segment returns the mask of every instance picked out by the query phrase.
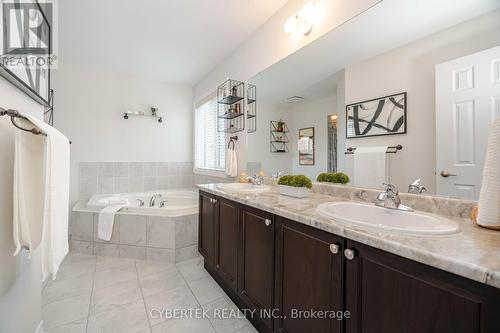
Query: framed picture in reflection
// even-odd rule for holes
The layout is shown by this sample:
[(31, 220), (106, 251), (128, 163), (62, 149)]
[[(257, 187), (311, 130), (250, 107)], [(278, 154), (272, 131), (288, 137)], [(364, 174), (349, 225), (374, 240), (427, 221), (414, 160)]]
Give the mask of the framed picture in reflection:
[(406, 119), (407, 107), (407, 92), (396, 94), (351, 104), (346, 106), (346, 138), (350, 139), (353, 138), (389, 135), (404, 134), (407, 132), (407, 123)]

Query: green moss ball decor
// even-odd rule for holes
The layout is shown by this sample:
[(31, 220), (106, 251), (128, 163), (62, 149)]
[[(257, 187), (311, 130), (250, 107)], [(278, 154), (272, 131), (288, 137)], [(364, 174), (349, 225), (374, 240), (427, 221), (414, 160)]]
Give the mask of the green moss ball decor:
[(307, 177), (303, 175), (287, 175), (281, 177), (278, 182), (279, 185), (282, 185), (294, 187), (305, 187), (309, 189), (312, 188), (312, 184), (311, 180)]
[(338, 173), (322, 173), (317, 177), (317, 181), (320, 182), (325, 182), (341, 184), (345, 184), (349, 183), (350, 179), (349, 178), (346, 174), (341, 172), (336, 172)]

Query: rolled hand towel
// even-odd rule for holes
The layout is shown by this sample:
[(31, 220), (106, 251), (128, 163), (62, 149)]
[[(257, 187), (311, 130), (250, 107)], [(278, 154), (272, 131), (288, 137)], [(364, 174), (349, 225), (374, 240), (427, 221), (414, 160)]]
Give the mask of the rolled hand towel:
[(479, 200), (479, 208), (477, 220), (478, 225), (488, 228), (496, 229), (500, 227), (500, 116), (494, 122), (490, 131), (483, 173), (482, 184)]

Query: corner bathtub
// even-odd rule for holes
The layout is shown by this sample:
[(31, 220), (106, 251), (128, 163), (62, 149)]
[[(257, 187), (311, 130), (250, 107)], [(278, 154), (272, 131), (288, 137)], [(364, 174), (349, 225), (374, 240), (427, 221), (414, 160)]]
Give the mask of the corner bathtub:
[[(168, 190), (164, 191), (139, 192), (119, 194), (105, 195), (93, 195), (87, 203), (87, 207), (91, 208), (100, 209), (110, 205), (127, 205), (120, 211), (135, 214), (159, 215), (164, 216), (177, 216), (193, 214), (198, 212), (198, 195), (197, 191), (187, 190)], [(159, 194), (162, 196), (156, 199), (154, 207), (149, 207), (150, 200), (154, 194)], [(166, 199), (165, 206), (160, 208), (160, 203)], [(144, 206), (140, 208), (140, 201), (144, 201)]]
[[(102, 256), (107, 256), (159, 261), (175, 263), (199, 257), (197, 246), (198, 240), (198, 191), (194, 190), (179, 189), (175, 190), (115, 194), (107, 195), (94, 195), (87, 201), (79, 201), (72, 210), (70, 247), (71, 251)], [(99, 212), (106, 206), (120, 204), (124, 206), (115, 216), (111, 240), (105, 241), (98, 237)], [(150, 198), (156, 194), (162, 195), (156, 201), (154, 207), (149, 207)], [(162, 200), (166, 200), (165, 207), (159, 208)], [(144, 201), (144, 207), (139, 206), (139, 200)]]

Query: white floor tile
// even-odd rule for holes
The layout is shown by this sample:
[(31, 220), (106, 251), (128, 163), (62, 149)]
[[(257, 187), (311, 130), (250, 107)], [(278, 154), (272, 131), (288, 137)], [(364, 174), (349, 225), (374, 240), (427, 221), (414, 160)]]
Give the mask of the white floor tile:
[(187, 286), (159, 293), (151, 296), (145, 297), (145, 300), (151, 325), (155, 325), (168, 319), (163, 316), (159, 317), (157, 315), (151, 316), (151, 314), (158, 314), (158, 311), (163, 314), (163, 310), (190, 309), (195, 309), (201, 307)]
[(177, 264), (177, 267), (187, 282), (189, 282), (205, 278), (210, 276), (203, 266), (203, 260), (198, 258), (196, 259), (187, 261)]
[(156, 274), (162, 272), (176, 270), (175, 264), (171, 263), (155, 262), (151, 261), (147, 261), (137, 260), (136, 263), (137, 270), (139, 275), (139, 279), (147, 276)]
[(190, 282), (189, 281), (189, 286), (200, 304), (205, 304), (216, 300), (226, 295), (225, 293), (212, 277), (208, 277), (204, 278)]
[[(247, 319), (243, 318), (243, 313), (239, 311), (236, 305), (227, 297), (224, 297), (217, 300), (207, 304), (203, 305), (203, 309), (208, 309), (211, 322), (215, 329), (219, 333), (233, 333), (244, 328), (246, 326), (250, 324)], [(221, 313), (230, 314), (226, 317), (221, 316)]]
[(141, 279), (140, 280), (141, 287), (144, 297), (154, 295), (166, 291), (174, 289), (181, 287), (186, 287), (186, 283), (180, 273), (175, 269), (173, 270), (169, 270), (152, 275), (147, 276)]
[(46, 330), (45, 333), (86, 333), (87, 323), (87, 318), (85, 318), (66, 324), (62, 325), (52, 329)]
[(61, 278), (59, 275), (55, 281), (50, 280), (47, 286), (44, 290), (42, 296), (44, 305), (45, 304), (49, 303), (66, 298), (80, 295), (85, 294), (89, 294), (91, 291), (94, 277), (94, 273), (89, 273), (91, 274), (79, 275), (72, 277)]
[(209, 320), (205, 319), (172, 319), (152, 327), (152, 333), (216, 333), (212, 326)]
[(118, 283), (108, 287), (100, 289), (94, 291), (92, 295), (90, 310), (90, 315), (93, 315), (102, 312), (113, 310), (120, 307), (120, 306), (142, 300), (142, 295), (138, 279), (124, 282)]
[(112, 257), (108, 257), (98, 256), (97, 259), (97, 263), (96, 270), (99, 271), (112, 269), (117, 268), (130, 267), (128, 268), (135, 267), (135, 260), (133, 259), (126, 258)]
[(42, 314), (45, 329), (51, 329), (66, 324), (74, 322), (74, 321), (88, 317), (90, 300), (90, 293), (88, 294), (68, 298), (47, 304), (42, 307)]
[(115, 266), (111, 268), (98, 270), (96, 271), (94, 283), (94, 290), (114, 285), (118, 283), (138, 279), (137, 272), (135, 266), (126, 265), (122, 266)]
[(135, 333), (150, 329), (149, 328), (149, 324), (145, 310), (143, 301), (141, 300), (136, 302), (119, 307), (112, 310), (93, 315), (89, 317), (88, 328), (87, 333)]

